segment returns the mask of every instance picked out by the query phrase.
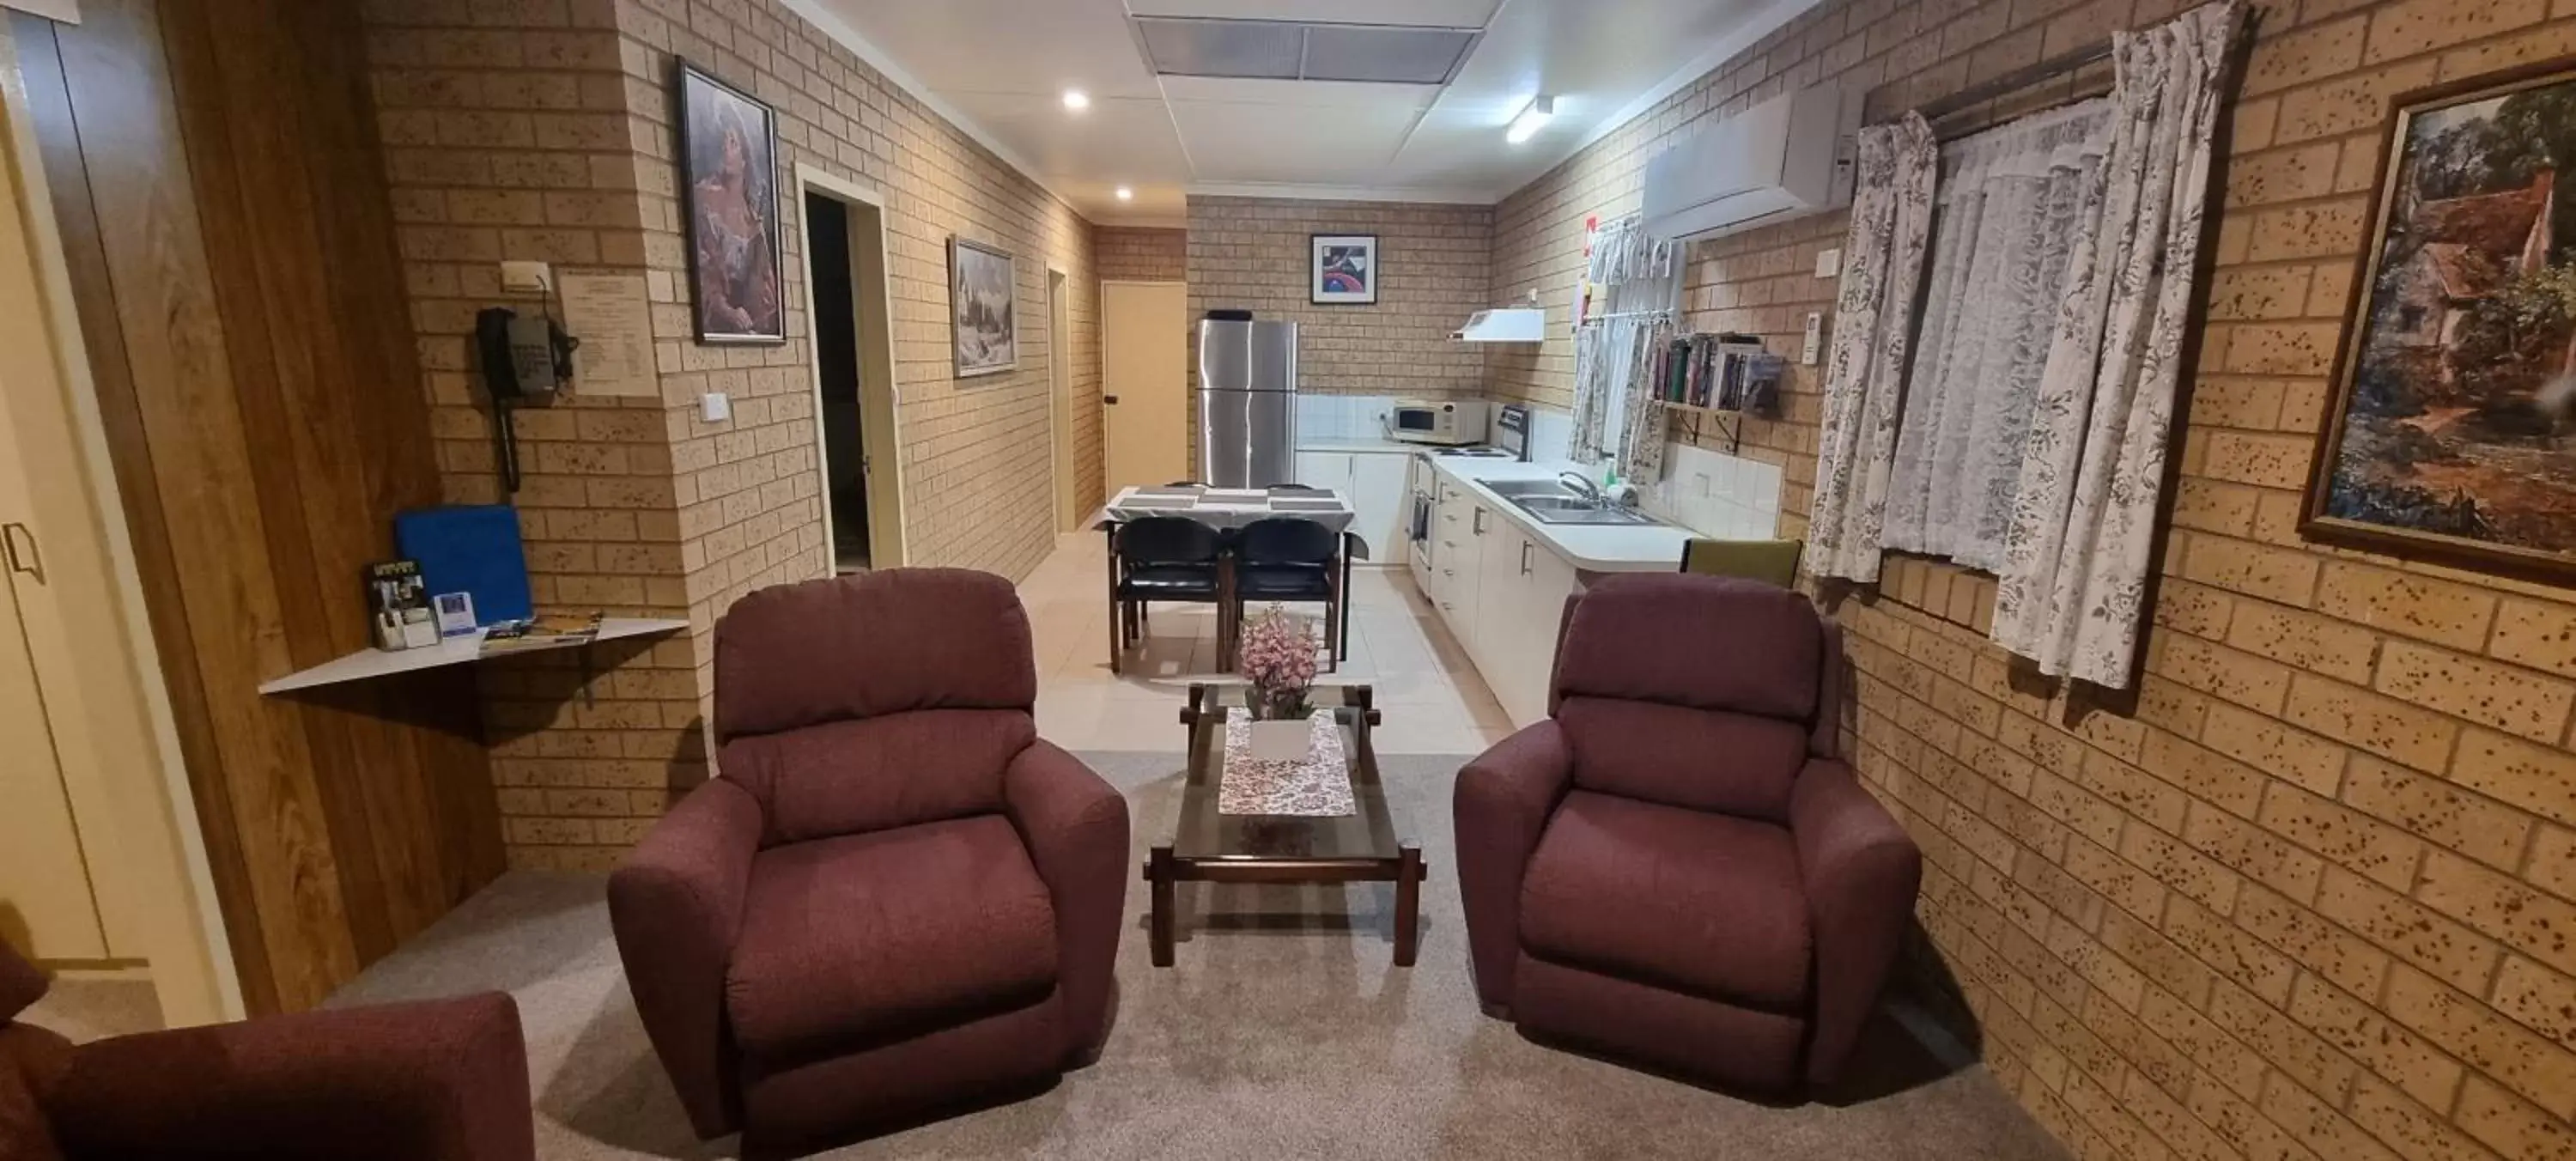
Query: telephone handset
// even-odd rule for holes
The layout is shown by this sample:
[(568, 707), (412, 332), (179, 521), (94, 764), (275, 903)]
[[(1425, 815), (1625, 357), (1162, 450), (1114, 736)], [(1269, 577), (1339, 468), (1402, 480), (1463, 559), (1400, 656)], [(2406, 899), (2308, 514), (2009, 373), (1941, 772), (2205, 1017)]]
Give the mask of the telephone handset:
[(495, 453), (506, 489), (515, 494), (520, 483), (512, 411), (520, 405), (547, 406), (573, 373), (572, 355), (581, 340), (567, 334), (551, 317), (523, 318), (509, 308), (493, 307), (478, 311), (475, 328), (479, 359), (495, 411)]

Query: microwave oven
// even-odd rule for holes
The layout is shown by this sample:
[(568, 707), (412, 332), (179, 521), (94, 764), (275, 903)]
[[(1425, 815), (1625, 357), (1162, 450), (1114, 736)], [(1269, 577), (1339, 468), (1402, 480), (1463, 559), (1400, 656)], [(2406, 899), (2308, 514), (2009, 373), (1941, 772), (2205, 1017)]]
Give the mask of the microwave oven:
[(1482, 443), (1487, 437), (1489, 405), (1482, 401), (1405, 400), (1394, 403), (1387, 415), (1387, 434), (1391, 440), (1432, 445), (1455, 446)]

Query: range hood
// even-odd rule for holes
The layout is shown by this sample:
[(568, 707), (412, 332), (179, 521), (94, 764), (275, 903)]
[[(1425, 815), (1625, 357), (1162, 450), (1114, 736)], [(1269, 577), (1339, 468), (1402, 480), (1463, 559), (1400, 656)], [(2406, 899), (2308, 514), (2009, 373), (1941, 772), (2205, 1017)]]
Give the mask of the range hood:
[(1532, 307), (1481, 310), (1475, 313), (1461, 329), (1452, 333), (1452, 340), (1468, 342), (1510, 343), (1535, 343), (1543, 341), (1545, 313), (1542, 309)]

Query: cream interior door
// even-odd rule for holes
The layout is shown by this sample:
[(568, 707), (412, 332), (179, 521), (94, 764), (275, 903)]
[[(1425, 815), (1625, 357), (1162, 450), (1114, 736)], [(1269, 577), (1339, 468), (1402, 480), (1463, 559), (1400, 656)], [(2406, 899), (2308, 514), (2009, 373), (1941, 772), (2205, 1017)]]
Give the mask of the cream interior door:
[(1183, 283), (1104, 282), (1102, 295), (1104, 464), (1105, 495), (1114, 496), (1121, 488), (1133, 485), (1160, 485), (1191, 477), (1188, 436), (1186, 287)]
[[(0, 583), (0, 802), (8, 805), (0, 811), (0, 939), (37, 960), (102, 960), (110, 957), (105, 930), (88, 874), (66, 784), (13, 585)], [(9, 524), (0, 533), (15, 540), (15, 557), (0, 552), (0, 569), (12, 559), (27, 565), (32, 542), (20, 525)], [(0, 502), (0, 517), (9, 505)]]

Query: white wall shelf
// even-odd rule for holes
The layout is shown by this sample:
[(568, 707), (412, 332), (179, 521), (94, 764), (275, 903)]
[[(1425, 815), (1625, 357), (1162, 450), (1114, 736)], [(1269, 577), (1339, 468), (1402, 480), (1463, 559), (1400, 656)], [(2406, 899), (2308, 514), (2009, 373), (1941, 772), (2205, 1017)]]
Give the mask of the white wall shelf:
[(398, 651), (367, 648), (260, 685), (259, 693), (276, 694), (484, 660), (590, 646), (607, 641), (660, 635), (683, 631), (690, 626), (684, 619), (605, 618), (596, 636), (586, 641), (526, 646), (488, 659), (481, 654), (483, 632), (447, 638), (435, 645)]

